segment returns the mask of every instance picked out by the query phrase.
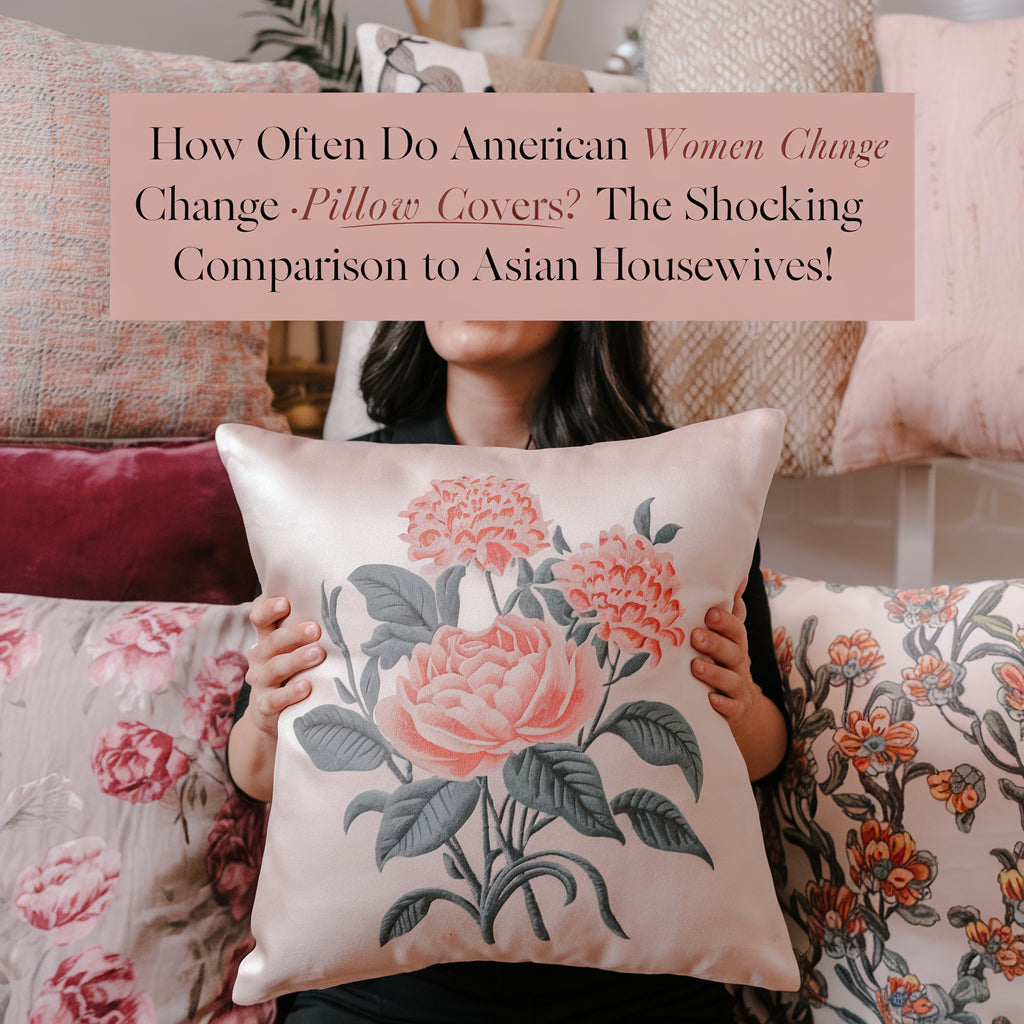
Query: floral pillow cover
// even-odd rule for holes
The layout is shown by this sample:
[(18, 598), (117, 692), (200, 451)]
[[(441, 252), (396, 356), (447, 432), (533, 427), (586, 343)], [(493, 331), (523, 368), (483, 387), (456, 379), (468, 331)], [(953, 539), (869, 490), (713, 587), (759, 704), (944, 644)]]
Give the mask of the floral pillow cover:
[(159, 1020), (193, 1024), (267, 1024), (275, 1018), (273, 1005), (236, 1008), (230, 998), (234, 969), (249, 947), (248, 918), (265, 822), (264, 809), (241, 800), (227, 784), (223, 754), (235, 699), (246, 668), (247, 606), (94, 602), (0, 594), (0, 1018), (13, 1023), (154, 1024)]
[(789, 685), (794, 742), (772, 799), (763, 806), (766, 840), (803, 974), (799, 998), (745, 992), (752, 1020), (857, 1024), (975, 1024), (1021, 1020), (1024, 983), (1024, 580), (898, 591), (864, 586), (842, 587), (767, 573), (777, 652)]
[(795, 985), (795, 967), (771, 884), (744, 764), (725, 724), (690, 673), (689, 633), (711, 604), (726, 604), (747, 573), (763, 502), (781, 446), (781, 413), (762, 411), (637, 441), (546, 451), (311, 441), (238, 426), (221, 427), (216, 436), (239, 502), (265, 592), (288, 594), (295, 618), (320, 620), (328, 659), (312, 674), (313, 696), (282, 715), (267, 846), (252, 920), (257, 946), (241, 966), (234, 997), (243, 1004), (285, 992), (406, 971), (443, 961), (491, 959), (561, 963), (637, 972), (679, 973), (786, 988)]

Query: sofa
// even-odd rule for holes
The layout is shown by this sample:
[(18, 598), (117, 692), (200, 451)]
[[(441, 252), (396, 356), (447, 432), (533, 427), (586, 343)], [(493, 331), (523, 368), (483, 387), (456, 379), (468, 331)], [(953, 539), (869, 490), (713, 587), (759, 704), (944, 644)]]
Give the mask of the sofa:
[[(234, 972), (249, 947), (248, 916), (259, 867), (265, 815), (233, 793), (224, 764), (226, 734), (251, 638), (246, 613), (255, 582), (238, 510), (210, 436), (225, 419), (287, 432), (266, 382), (269, 324), (116, 324), (106, 320), (104, 95), (149, 89), (311, 91), (316, 77), (299, 64), (241, 65), (78, 42), (27, 23), (1, 19), (0, 153), (18, 159), (0, 200), (3, 392), (0, 398), (0, 488), (7, 530), (0, 568), (0, 1018), (13, 1024), (59, 1021), (265, 1024), (276, 1017), (273, 1003), (238, 1008), (229, 998)], [(848, 586), (789, 576), (778, 564), (766, 572), (779, 663), (787, 680), (792, 742), (782, 769), (760, 793), (763, 836), (803, 982), (796, 994), (737, 989), (738, 1016), (745, 1021), (985, 1024), (1022, 1019), (1024, 956), (1024, 586), (1019, 578), (916, 587)], [(882, 356), (903, 325), (814, 325), (798, 334), (788, 325), (655, 325), (651, 330), (674, 418), (682, 423), (757, 403), (792, 411), (782, 471), (796, 477), (949, 453), (1011, 460), (1021, 449), (1013, 398), (963, 410), (959, 403), (1013, 377), (1020, 356), (1005, 342), (1020, 294), (992, 279), (977, 318), (960, 311), (942, 330), (984, 321), (980, 350), (944, 334), (945, 345), (970, 352), (971, 389), (954, 386), (964, 369), (915, 349), (915, 421), (885, 417), (910, 405), (906, 381)], [(704, 81), (703, 88), (868, 88), (875, 62), (865, 29), (872, 3), (836, 3), (831, 35), (858, 42), (828, 63), (850, 72), (826, 82)], [(913, 19), (890, 25), (894, 61), (910, 41), (962, 51), (966, 36)], [(918, 238), (927, 280), (962, 281), (968, 270), (935, 266), (957, 248), (930, 233)], [(721, 408), (714, 370), (695, 382), (692, 368), (734, 362), (737, 350), (748, 354)], [(919, 325), (941, 320), (942, 296), (920, 293)], [(1002, 33), (970, 32), (983, 55), (994, 38), (1020, 39), (1024, 29), (1014, 21)], [(705, 55), (714, 45), (684, 20), (672, 22)], [(993, 185), (1007, 204), (1021, 200), (1019, 183)], [(982, 215), (973, 262), (990, 252)], [(942, 118), (942, 105), (924, 106), (928, 131)], [(986, 264), (993, 275), (1016, 272), (1008, 259)], [(646, 32), (667, 46), (672, 37), (654, 21)], [(944, 397), (920, 411), (916, 399), (927, 390)], [(693, 82), (665, 78), (660, 88), (694, 88)], [(932, 217), (921, 230), (959, 230)], [(999, 223), (1019, 221), (1004, 204)], [(885, 416), (865, 400), (887, 400)]]

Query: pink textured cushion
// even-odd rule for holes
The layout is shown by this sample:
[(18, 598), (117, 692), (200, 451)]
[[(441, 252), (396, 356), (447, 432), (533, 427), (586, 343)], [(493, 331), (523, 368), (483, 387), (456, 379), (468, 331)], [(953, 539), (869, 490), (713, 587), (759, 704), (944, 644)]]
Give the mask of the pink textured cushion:
[(258, 945), (241, 967), (234, 997), (245, 1004), (287, 991), (408, 971), (441, 961), (531, 960), (643, 973), (676, 973), (783, 988), (795, 982), (795, 966), (773, 895), (745, 766), (728, 729), (691, 673), (689, 635), (711, 604), (725, 604), (747, 572), (763, 501), (781, 445), (782, 414), (760, 411), (635, 441), (544, 451), (315, 441), (238, 426), (221, 427), (217, 434), (266, 592), (289, 594), (295, 617), (321, 621), (328, 659), (312, 674), (313, 696), (281, 716), (267, 851), (252, 924)]
[(249, 644), (248, 606), (89, 602), (0, 593), (0, 899), (5, 913), (0, 937), (0, 1015), (11, 1024), (156, 1024), (160, 1022), (271, 1024), (273, 1005), (236, 1009), (229, 999), (234, 969), (249, 944), (248, 913), (259, 863), (265, 813), (236, 795), (227, 780), (223, 753), (233, 705), (247, 663), (241, 652)]
[(213, 441), (103, 450), (72, 448), (0, 447), (0, 506), (4, 511), (4, 542), (0, 547), (0, 591), (94, 600), (198, 601), (233, 604), (253, 598), (257, 583), (238, 507)]
[(966, 24), (919, 16), (889, 15), (877, 20), (876, 39), (886, 91), (916, 93), (916, 319), (909, 322), (871, 322), (853, 369), (836, 428), (835, 463), (840, 469), (860, 469), (876, 464), (944, 454), (1021, 459), (1024, 455), (1024, 417), (1020, 399), (1024, 368), (1024, 290), (1024, 177), (1019, 156), (1024, 146), (1024, 125), (1019, 106), (1024, 90), (1024, 18)]
[(156, 323), (108, 320), (109, 210), (108, 94), (120, 92), (316, 91), (317, 77), (304, 65), (230, 63), (82, 42), (23, 21), (0, 17), (0, 149), (3, 185), (0, 195), (0, 314), (4, 327), (0, 345), (0, 439), (207, 436), (223, 421), (251, 422), (284, 431), (285, 419), (273, 412), (266, 377), (267, 322)]

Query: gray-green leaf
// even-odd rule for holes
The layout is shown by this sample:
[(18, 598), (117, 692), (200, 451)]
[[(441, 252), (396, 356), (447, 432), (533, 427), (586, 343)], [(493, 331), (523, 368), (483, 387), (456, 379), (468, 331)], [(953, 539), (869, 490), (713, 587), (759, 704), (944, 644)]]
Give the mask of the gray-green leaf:
[(322, 705), (311, 710), (297, 719), (295, 723), (296, 737), (317, 768), (323, 771), (370, 771), (380, 766), (391, 751), (389, 746), (374, 724), (350, 710), (333, 705)]
[(672, 706), (661, 702), (635, 701), (617, 707), (601, 724), (595, 735), (611, 733), (624, 739), (645, 762), (658, 766), (679, 765), (694, 794), (699, 799), (703, 777), (702, 759), (696, 735), (686, 719)]
[(504, 767), (504, 781), (510, 795), (527, 807), (560, 817), (581, 834), (593, 837), (610, 837), (624, 843), (625, 839), (613, 818), (596, 764), (576, 746), (557, 744), (538, 744), (509, 756)]
[(710, 854), (674, 803), (662, 795), (643, 788), (635, 788), (620, 794), (613, 799), (611, 806), (614, 813), (627, 815), (638, 837), (647, 845), (658, 850), (695, 855), (714, 867)]
[(435, 777), (403, 785), (390, 796), (384, 809), (376, 845), (376, 861), (379, 870), (393, 857), (415, 857), (438, 849), (454, 836), (470, 817), (479, 802), (480, 790), (476, 782), (452, 781)]

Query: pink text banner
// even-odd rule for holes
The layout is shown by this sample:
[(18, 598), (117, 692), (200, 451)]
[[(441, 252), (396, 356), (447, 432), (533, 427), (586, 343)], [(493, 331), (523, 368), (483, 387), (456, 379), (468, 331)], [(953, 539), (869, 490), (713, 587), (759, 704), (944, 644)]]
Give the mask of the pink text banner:
[(315, 319), (508, 319), (893, 320), (914, 318), (913, 96), (902, 94), (440, 94), (428, 95), (124, 94), (111, 96), (111, 318), (156, 320)]

